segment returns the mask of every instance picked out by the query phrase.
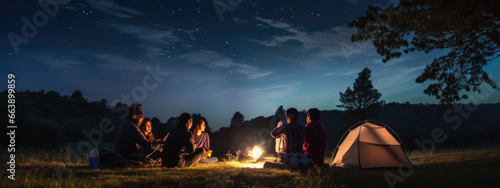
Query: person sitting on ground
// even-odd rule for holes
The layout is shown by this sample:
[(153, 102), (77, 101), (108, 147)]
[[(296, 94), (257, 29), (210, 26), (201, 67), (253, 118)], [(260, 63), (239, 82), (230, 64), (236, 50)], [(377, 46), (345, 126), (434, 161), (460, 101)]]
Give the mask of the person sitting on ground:
[(279, 153), (299, 153), (303, 154), (304, 152), (302, 147), (304, 139), (304, 126), (297, 122), (298, 118), (298, 113), (297, 109), (293, 108), (289, 108), (286, 112), (286, 116), (287, 124), (279, 126), (272, 131), (271, 134), (272, 137), (277, 138), (282, 137), (283, 141), (282, 151)]
[(140, 129), (143, 134), (147, 139), (150, 143), (151, 142), (157, 141), (157, 140), (151, 130), (151, 120), (149, 118), (145, 118), (147, 119), (144, 119), (140, 127)]
[(289, 108), (286, 112), (286, 119), (287, 123), (277, 127), (271, 132), (271, 136), (275, 138), (280, 138), (280, 136), (283, 141), (281, 151), (276, 152), (280, 155), (277, 162), (278, 163), (272, 162), (268, 162), (264, 163), (264, 168), (291, 168), (291, 164), (289, 160), (285, 161), (284, 162), (283, 157), (287, 154), (304, 154), (302, 146), (304, 139), (304, 126), (297, 122), (298, 118), (298, 113), (297, 109), (293, 108)]
[[(168, 137), (168, 132), (167, 135), (162, 139), (156, 139), (153, 133), (152, 132), (152, 123), (150, 119), (148, 118), (145, 118), (140, 126), (141, 133), (146, 137), (146, 139), (154, 145), (156, 144), (163, 144), (167, 137)], [(155, 164), (159, 164), (160, 161), (161, 163), (161, 153), (163, 149), (160, 145), (157, 150), (147, 157), (157, 161), (156, 162)]]
[(160, 139), (156, 139), (152, 131), (152, 123), (150, 119), (148, 118), (147, 118), (143, 120), (143, 122), (140, 127), (141, 132), (143, 133), (148, 140), (148, 141), (153, 142), (158, 142), (165, 141), (169, 134), (167, 132), (167, 134), (164, 138)]
[(203, 119), (198, 119), (194, 127), (193, 128), (193, 133), (194, 139), (196, 146), (196, 148), (201, 148), (205, 149), (206, 152), (204, 157), (208, 158), (202, 162), (210, 163), (217, 162), (219, 158), (213, 157), (211, 156), (212, 152), (210, 148), (210, 140), (209, 136), (207, 132), (205, 132), (206, 126), (206, 121)]
[(212, 150), (210, 150), (210, 140), (209, 136), (207, 132), (205, 132), (206, 126), (206, 124), (204, 120), (203, 119), (199, 119), (196, 123), (194, 128), (193, 129), (193, 133), (194, 139), (196, 146), (196, 148), (204, 148), (206, 152), (207, 156), (210, 153), (212, 153)]
[(305, 137), (303, 147), (305, 154), (308, 155), (316, 166), (323, 167), (324, 165), (324, 161), (326, 154), (327, 142), (327, 133), (322, 123), (319, 122), (320, 116), (320, 111), (315, 108), (310, 108), (307, 113), (307, 123), (305, 127)]
[(118, 129), (116, 137), (115, 146), (117, 152), (127, 159), (136, 161), (147, 162), (147, 157), (156, 151), (159, 145), (154, 145), (140, 132), (139, 125), (143, 122), (142, 104), (132, 104), (129, 108), (129, 112), (126, 119), (121, 123)]
[(196, 149), (196, 146), (194, 142), (194, 136), (189, 130), (192, 126), (192, 115), (188, 113), (184, 113), (179, 116), (179, 125), (171, 132), (166, 141), (163, 149), (162, 156), (162, 165), (169, 168), (174, 167), (188, 167), (197, 162), (205, 155), (205, 149), (201, 148)]
[[(281, 136), (275, 139), (275, 152), (277, 153), (278, 159), (281, 155), (281, 153), (284, 149), (283, 148), (284, 144), (282, 136)], [(280, 107), (281, 111), (276, 111), (275, 116), (279, 121), (276, 127), (279, 127), (285, 124), (287, 124), (285, 113), (285, 111), (281, 109)]]

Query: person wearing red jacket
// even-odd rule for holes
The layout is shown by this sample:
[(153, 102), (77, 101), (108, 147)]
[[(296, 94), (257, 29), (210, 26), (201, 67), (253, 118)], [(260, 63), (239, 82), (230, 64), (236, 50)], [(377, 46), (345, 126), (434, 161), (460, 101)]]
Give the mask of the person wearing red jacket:
[(303, 146), (304, 151), (306, 155), (308, 155), (316, 166), (323, 167), (326, 154), (327, 142), (327, 134), (323, 124), (319, 122), (320, 116), (320, 111), (315, 108), (310, 108), (307, 113), (307, 123), (305, 127), (305, 136)]

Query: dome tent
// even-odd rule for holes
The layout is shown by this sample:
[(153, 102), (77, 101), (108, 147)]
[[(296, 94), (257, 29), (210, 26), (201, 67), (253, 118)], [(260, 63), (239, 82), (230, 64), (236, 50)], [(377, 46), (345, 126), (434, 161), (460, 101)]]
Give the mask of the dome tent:
[(355, 124), (348, 130), (346, 132), (337, 145), (335, 156), (330, 167), (357, 168), (377, 168), (390, 167), (413, 166), (404, 153), (401, 147), (402, 142), (397, 140), (388, 130), (392, 131), (396, 137), (400, 140), (396, 133), (388, 126), (380, 122), (372, 120), (365, 120)]

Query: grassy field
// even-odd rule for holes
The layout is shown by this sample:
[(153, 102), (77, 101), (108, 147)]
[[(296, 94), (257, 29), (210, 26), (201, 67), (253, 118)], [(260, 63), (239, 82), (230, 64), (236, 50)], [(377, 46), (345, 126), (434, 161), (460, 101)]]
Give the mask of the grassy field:
[[(0, 187), (389, 187), (393, 185), (397, 187), (485, 187), (489, 185), (494, 185), (500, 171), (500, 148), (489, 148), (487, 149), (447, 150), (435, 152), (431, 155), (426, 155), (416, 152), (411, 152), (408, 156), (417, 169), (412, 170), (404, 168), (400, 169), (371, 169), (365, 170), (330, 168), (320, 169), (310, 169), (306, 171), (296, 171), (272, 169), (240, 168), (240, 162), (221, 162), (210, 164), (199, 163), (189, 168), (176, 168), (170, 169), (158, 167), (142, 168), (118, 168), (90, 170), (85, 160), (78, 163), (65, 163), (67, 152), (63, 150), (49, 153), (41, 151), (29, 151), (19, 152), (16, 158), (16, 181), (8, 179), (9, 172), (2, 170)], [(7, 153), (2, 153), (2, 161), (8, 161), (5, 157)]]

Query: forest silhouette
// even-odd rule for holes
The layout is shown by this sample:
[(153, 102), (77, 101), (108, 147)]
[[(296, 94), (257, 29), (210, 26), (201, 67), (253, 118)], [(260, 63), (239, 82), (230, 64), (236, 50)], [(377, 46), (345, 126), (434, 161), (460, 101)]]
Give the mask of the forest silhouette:
[[(62, 95), (55, 91), (27, 91), (16, 92), (16, 118), (17, 130), (16, 144), (22, 148), (58, 148), (69, 142), (89, 141), (89, 138), (82, 132), (100, 128), (99, 124), (105, 119), (111, 123), (110, 127), (115, 127), (112, 131), (103, 135), (102, 143), (114, 143), (118, 126), (125, 116), (126, 104), (119, 103), (111, 108), (105, 99), (98, 101), (89, 101), (83, 97), (81, 91), (77, 90), (70, 96)], [(438, 147), (465, 148), (480, 145), (490, 146), (499, 144), (500, 140), (495, 134), (500, 132), (500, 117), (497, 113), (500, 108), (500, 103), (475, 105), (469, 104), (461, 104), (455, 105), (453, 110), (445, 109), (441, 105), (433, 104), (385, 103), (374, 109), (375, 112), (363, 117), (378, 120), (390, 126), (399, 136), (402, 140), (406, 149), (417, 149), (416, 140), (421, 141), (432, 137), (433, 130), (439, 128), (443, 130), (447, 137), (446, 142), (440, 143)], [(235, 123), (235, 117), (227, 117), (227, 125), (223, 125), (219, 130), (213, 130), (210, 126), (210, 119), (205, 118), (202, 114), (192, 112), (194, 120), (201, 118), (206, 120), (207, 130), (211, 138), (211, 144), (215, 156), (220, 156), (229, 152), (234, 153), (240, 149), (244, 154), (246, 150), (257, 145), (263, 148), (267, 154), (273, 154), (275, 141), (269, 134), (281, 118), (272, 114), (266, 117), (261, 116), (248, 120), (243, 120), (244, 114), (235, 112), (239, 122)], [(360, 119), (344, 110), (322, 110), (320, 120), (324, 125), (328, 134), (328, 151), (334, 150), (339, 140), (348, 128)], [(156, 117), (152, 117), (152, 131), (157, 138), (161, 138), (177, 126), (177, 117), (171, 117), (164, 122)], [(305, 124), (306, 108), (299, 112), (299, 123)], [(7, 91), (2, 91), (0, 95), (0, 101), (7, 101)], [(2, 115), (0, 121), (7, 122), (7, 115)]]

